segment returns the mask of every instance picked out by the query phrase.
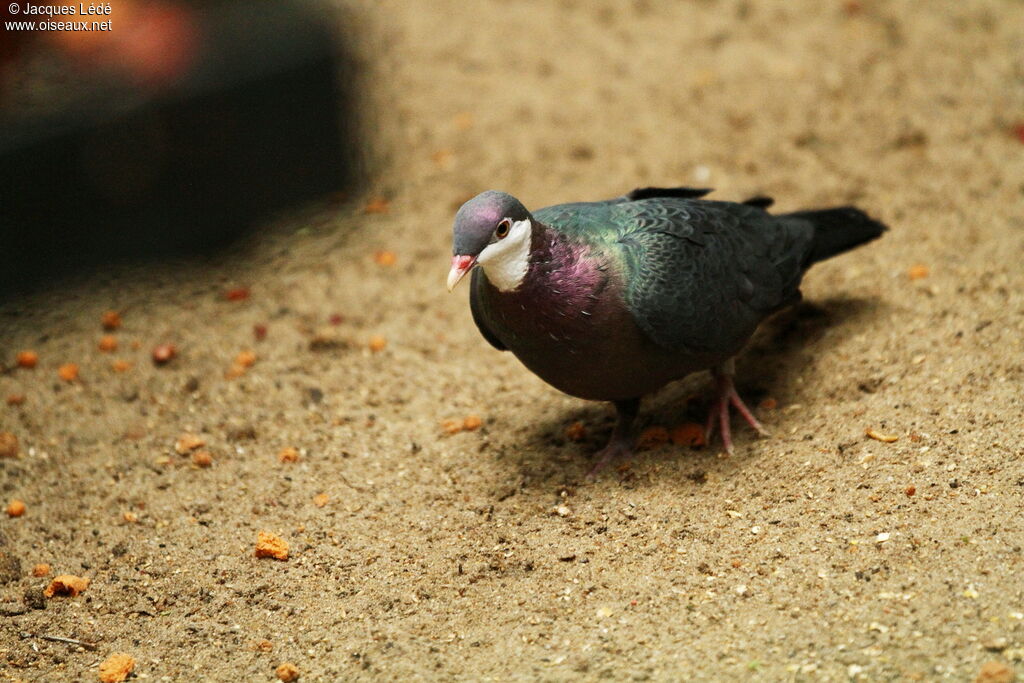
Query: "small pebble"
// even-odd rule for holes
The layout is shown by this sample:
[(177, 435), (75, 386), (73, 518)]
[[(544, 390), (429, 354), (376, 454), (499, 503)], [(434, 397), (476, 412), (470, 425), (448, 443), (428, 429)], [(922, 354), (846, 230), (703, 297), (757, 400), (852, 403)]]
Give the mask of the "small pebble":
[(172, 344), (160, 344), (153, 348), (152, 353), (152, 359), (155, 364), (160, 365), (166, 364), (176, 357), (177, 353), (176, 347)]

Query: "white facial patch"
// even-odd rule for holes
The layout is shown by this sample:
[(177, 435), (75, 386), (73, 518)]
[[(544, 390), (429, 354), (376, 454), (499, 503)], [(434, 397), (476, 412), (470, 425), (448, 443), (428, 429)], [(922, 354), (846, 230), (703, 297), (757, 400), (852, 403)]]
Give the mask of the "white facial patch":
[(528, 270), (531, 241), (531, 222), (528, 219), (512, 223), (508, 234), (505, 238), (487, 246), (478, 256), (478, 263), (483, 267), (489, 281), (502, 291), (513, 291), (520, 285)]

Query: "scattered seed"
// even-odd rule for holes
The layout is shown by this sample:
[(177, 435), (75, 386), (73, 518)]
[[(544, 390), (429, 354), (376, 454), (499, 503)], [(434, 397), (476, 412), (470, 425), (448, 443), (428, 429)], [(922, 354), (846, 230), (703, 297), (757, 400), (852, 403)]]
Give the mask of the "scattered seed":
[(300, 675), (298, 668), (293, 663), (286, 662), (279, 665), (275, 670), (276, 676), (284, 683), (292, 683), (298, 679)]
[(446, 419), (441, 421), (441, 427), (444, 432), (448, 434), (455, 434), (462, 431), (464, 429), (464, 425), (463, 421), (452, 419)]
[(43, 577), (48, 576), (51, 570), (51, 565), (44, 563), (41, 563), (34, 565), (31, 571), (31, 575), (34, 577)]
[(759, 409), (762, 410), (768, 411), (776, 409), (778, 404), (776, 399), (771, 397), (767, 397), (761, 401), (758, 405)]
[(200, 437), (194, 434), (188, 433), (183, 433), (177, 440), (175, 444), (175, 451), (180, 455), (185, 455), (205, 445), (205, 441)]
[(13, 433), (4, 431), (6, 432), (0, 432), (0, 457), (12, 458), (17, 456), (19, 452), (19, 443), (17, 438)]
[(281, 463), (293, 463), (298, 461), (300, 457), (299, 451), (295, 448), (290, 446), (282, 449), (278, 454), (278, 458)]
[(253, 644), (252, 649), (256, 651), (265, 652), (269, 652), (273, 650), (273, 645), (271, 641), (263, 639)]
[(135, 513), (130, 511), (125, 511), (122, 516), (123, 520), (128, 523), (137, 523), (139, 518)]
[(234, 363), (238, 365), (247, 368), (253, 366), (257, 359), (256, 354), (250, 350), (244, 350), (236, 356)]
[(177, 348), (172, 344), (162, 344), (155, 346), (152, 352), (152, 359), (155, 364), (159, 365), (163, 365), (171, 361), (177, 354)]
[(654, 449), (662, 446), (669, 442), (670, 436), (668, 431), (665, 427), (659, 426), (652, 426), (647, 428), (642, 432), (637, 440), (637, 446), (641, 449)]
[(370, 350), (373, 352), (380, 352), (385, 348), (387, 344), (387, 340), (382, 336), (377, 335), (370, 338), (368, 345)]
[(255, 556), (259, 558), (268, 557), (280, 560), (287, 560), (289, 556), (289, 546), (287, 542), (279, 536), (268, 531), (259, 531), (255, 551)]
[(12, 406), (16, 406), (24, 404), (26, 398), (24, 394), (11, 394), (6, 397), (6, 403)]
[(48, 598), (65, 595), (74, 597), (86, 590), (90, 583), (90, 579), (73, 575), (59, 575), (53, 579), (47, 588), (43, 592), (44, 596)]
[(101, 325), (105, 330), (112, 331), (121, 327), (122, 323), (122, 319), (118, 311), (108, 310), (101, 315)]
[(207, 468), (213, 465), (213, 458), (211, 453), (206, 450), (197, 450), (193, 452), (191, 457), (193, 464), (201, 468)]
[(78, 379), (79, 375), (79, 366), (74, 363), (68, 363), (61, 365), (58, 369), (58, 376), (63, 380), (67, 382), (72, 382)]
[(706, 438), (703, 426), (693, 422), (689, 422), (676, 426), (670, 433), (670, 439), (673, 444), (694, 447), (704, 446), (706, 443)]
[(397, 257), (394, 252), (387, 250), (378, 250), (374, 255), (374, 260), (379, 266), (389, 267), (394, 265), (397, 261)]
[(982, 666), (977, 676), (974, 680), (974, 683), (1012, 683), (1015, 679), (1015, 671), (1007, 664), (1000, 661), (993, 660), (986, 663)]
[(369, 214), (386, 214), (389, 210), (389, 203), (387, 199), (378, 197), (370, 200), (364, 207), (364, 213)]
[(24, 502), (20, 500), (15, 499), (10, 501), (6, 508), (6, 512), (8, 516), (13, 518), (20, 517), (26, 512), (26, 506)]
[(466, 431), (474, 431), (480, 427), (484, 422), (477, 415), (470, 415), (463, 419), (462, 428)]
[(264, 324), (258, 324), (253, 325), (253, 335), (256, 341), (262, 341), (266, 338), (268, 330), (267, 326)]
[(910, 267), (907, 273), (910, 280), (919, 280), (928, 277), (930, 273), (928, 266), (921, 264), (917, 264)]
[(565, 438), (573, 442), (579, 442), (584, 440), (587, 435), (587, 431), (582, 421), (576, 421), (567, 426), (564, 431)]
[(321, 493), (314, 496), (313, 501), (314, 505), (318, 507), (323, 507), (327, 505), (329, 501), (329, 496), (325, 493)]
[(229, 301), (236, 302), (246, 300), (250, 297), (251, 291), (246, 287), (238, 287), (226, 291), (224, 295), (225, 299)]
[(16, 359), (17, 365), (23, 368), (30, 369), (36, 367), (38, 360), (38, 355), (35, 351), (29, 350), (25, 350), (18, 353)]
[(123, 683), (135, 669), (135, 661), (130, 655), (123, 653), (114, 653), (99, 665), (99, 678), (102, 683)]
[(899, 439), (899, 435), (892, 435), (878, 432), (872, 428), (867, 428), (865, 433), (868, 437), (882, 442), (889, 443), (895, 442)]
[(116, 337), (112, 335), (103, 335), (98, 342), (98, 349), (103, 352), (111, 352), (117, 349), (118, 345), (118, 341)]
[(133, 367), (133, 363), (129, 361), (122, 359), (118, 359), (113, 362), (111, 366), (114, 371), (120, 373), (125, 372), (129, 370)]
[(911, 497), (915, 495), (916, 491), (916, 487), (912, 485), (905, 487), (904, 492), (906, 496)]

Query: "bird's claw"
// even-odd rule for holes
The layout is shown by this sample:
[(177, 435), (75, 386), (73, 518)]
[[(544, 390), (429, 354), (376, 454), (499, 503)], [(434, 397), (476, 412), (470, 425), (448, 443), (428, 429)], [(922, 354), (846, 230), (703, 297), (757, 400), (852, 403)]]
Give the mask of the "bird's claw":
[(733, 451), (730, 423), (730, 405), (735, 408), (747, 423), (751, 427), (763, 438), (771, 435), (759, 422), (737, 393), (732, 378), (732, 374), (728, 372), (716, 372), (715, 377), (718, 388), (718, 394), (709, 411), (707, 422), (705, 428), (706, 440), (709, 444), (715, 429), (716, 418), (720, 427), (723, 445), (726, 453), (731, 455)]

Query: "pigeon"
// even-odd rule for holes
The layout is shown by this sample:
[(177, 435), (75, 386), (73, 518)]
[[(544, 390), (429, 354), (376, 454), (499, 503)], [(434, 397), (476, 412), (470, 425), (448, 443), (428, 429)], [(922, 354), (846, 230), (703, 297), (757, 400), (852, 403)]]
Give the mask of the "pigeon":
[(561, 204), (529, 212), (517, 198), (494, 189), (477, 195), (458, 210), (453, 225), (453, 254), (447, 285), (450, 292), (470, 271), (470, 310), (482, 336), (498, 350), (509, 350), (530, 370), (558, 390), (583, 399), (613, 402), (618, 417), (609, 442), (596, 456), (595, 473), (612, 460), (632, 455), (641, 398), (696, 371), (710, 370), (717, 388), (705, 429), (709, 440), (717, 422), (725, 451), (733, 452), (730, 406), (758, 433), (767, 434), (736, 391), (734, 359), (766, 317), (801, 300), (800, 281), (810, 265), (880, 237), (887, 227), (852, 206), (771, 215), (772, 198), (758, 196), (741, 203), (703, 199), (710, 189), (649, 187), (606, 201)]

